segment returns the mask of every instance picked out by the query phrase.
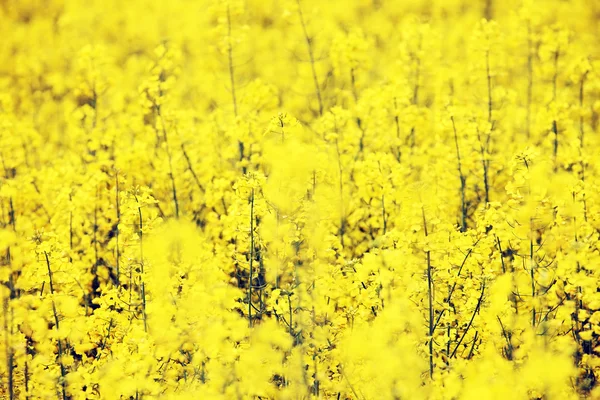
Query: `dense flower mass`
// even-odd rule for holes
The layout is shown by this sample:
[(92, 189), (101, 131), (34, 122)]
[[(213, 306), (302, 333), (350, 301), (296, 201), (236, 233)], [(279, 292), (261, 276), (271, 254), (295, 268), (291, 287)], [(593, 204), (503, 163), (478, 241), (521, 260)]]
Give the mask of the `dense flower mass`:
[(11, 399), (552, 399), (600, 398), (600, 45), (600, 2), (587, 0), (159, 0), (0, 0), (0, 398)]

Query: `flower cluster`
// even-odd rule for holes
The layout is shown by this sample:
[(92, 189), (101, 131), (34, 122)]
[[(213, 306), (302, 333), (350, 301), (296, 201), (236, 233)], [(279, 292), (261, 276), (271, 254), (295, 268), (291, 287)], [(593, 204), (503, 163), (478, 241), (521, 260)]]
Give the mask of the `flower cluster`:
[(0, 0), (0, 200), (0, 397), (8, 399), (442, 399), (556, 399), (600, 398), (600, 67), (598, 2), (546, 0), (542, 6), (531, 0), (318, 1), (314, 0), (184, 0), (154, 1)]

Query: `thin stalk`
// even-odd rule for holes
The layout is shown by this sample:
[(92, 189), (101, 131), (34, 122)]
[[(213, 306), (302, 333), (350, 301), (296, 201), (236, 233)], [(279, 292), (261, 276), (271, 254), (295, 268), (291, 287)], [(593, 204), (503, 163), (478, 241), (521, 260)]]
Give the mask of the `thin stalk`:
[(488, 139), (484, 145), (484, 143), (481, 138), (481, 136), (478, 129), (477, 133), (478, 139), (480, 143), (480, 153), (483, 172), (484, 193), (486, 206), (489, 202), (490, 197), (489, 194), (490, 190), (489, 183), (489, 160), (486, 160), (487, 146), (489, 143), (489, 134)]
[(198, 177), (192, 166), (192, 164), (187, 152), (183, 143), (182, 144), (181, 146), (183, 154), (188, 166), (188, 169), (191, 173), (194, 179), (196, 184), (200, 190), (200, 191), (204, 193), (206, 191), (205, 190)]
[(381, 200), (382, 210), (383, 231), (384, 236), (387, 232), (387, 218), (385, 204), (385, 196), (382, 194)]
[[(49, 279), (50, 292), (52, 297), (52, 309), (55, 323), (56, 331), (60, 330), (58, 313), (54, 299), (54, 290), (53, 273), (51, 267), (48, 253), (44, 250), (45, 259), (46, 261)], [(57, 338), (58, 356), (58, 363), (60, 368), (61, 376), (60, 380), (62, 392), (62, 399), (67, 400), (66, 387), (66, 368), (63, 362), (62, 358), (64, 353), (62, 340)]]
[(587, 71), (582, 77), (580, 81), (579, 90), (579, 105), (580, 109), (579, 126), (579, 134), (580, 150), (583, 150), (584, 144), (584, 120), (582, 112), (583, 111), (584, 95), (584, 85), (587, 74)]
[[(72, 264), (73, 258), (72, 260), (73, 242), (73, 212), (74, 211), (70, 210), (69, 215), (69, 244), (70, 248), (69, 257), (69, 262), (71, 262)], [(69, 194), (69, 200), (71, 204), (72, 202), (72, 193)]]
[(446, 354), (447, 356), (446, 361), (446, 365), (449, 365), (449, 359), (451, 343), (451, 337), (450, 339), (451, 333), (451, 326), (449, 323), (447, 326), (447, 335), (448, 339), (446, 345)]
[[(295, 335), (293, 329), (293, 311), (291, 301), (291, 297), (292, 293), (290, 292), (288, 292), (288, 296), (287, 294), (288, 299), (289, 325), (289, 332), (291, 336), (295, 339)], [(295, 345), (295, 341), (294, 339), (294, 343)]]
[(488, 102), (488, 122), (491, 123), (492, 121), (493, 99), (492, 94), (492, 88), (491, 75), (490, 68), (489, 51), (490, 50), (486, 51), (486, 76), (487, 80)]
[(179, 205), (175, 180), (173, 170), (172, 159), (172, 155), (170, 151), (169, 146), (166, 127), (164, 119), (161, 112), (160, 106), (154, 106), (161, 122), (162, 131), (164, 139), (166, 150), (169, 166), (169, 176), (171, 183), (171, 187), (172, 195), (175, 211), (175, 215), (176, 219), (179, 219)]
[(140, 253), (140, 282), (140, 295), (142, 302), (142, 312), (145, 332), (148, 332), (147, 316), (146, 309), (145, 282), (144, 284), (144, 257), (143, 234), (143, 216), (142, 212), (141, 207), (138, 200), (136, 196), (134, 196), (138, 205), (138, 212), (139, 220), (138, 229), (138, 233), (140, 240), (140, 245), (139, 249)]
[(506, 269), (504, 259), (502, 253), (503, 255), (503, 252), (500, 240), (498, 236), (496, 236), (496, 240), (499, 252), (500, 252), (500, 257), (502, 269), (502, 272), (505, 273), (506, 271)]
[(120, 192), (119, 187), (119, 181), (118, 170), (115, 177), (116, 187), (115, 201), (116, 203), (116, 230), (115, 234), (116, 244), (116, 287), (120, 286), (120, 258), (119, 237), (119, 226), (121, 218), (120, 204), (119, 197)]
[[(414, 73), (415, 78), (412, 97), (411, 102), (413, 106), (417, 106), (419, 99), (419, 91), (420, 87), (419, 83), (421, 78), (421, 59), (418, 57), (416, 57), (416, 65)], [(411, 131), (409, 136), (411, 151), (415, 147), (416, 143), (416, 127), (412, 125)], [(422, 38), (423, 37), (419, 36), (419, 52), (422, 48)]]
[[(581, 340), (580, 333), (582, 330), (580, 326), (579, 315), (579, 311), (583, 308), (583, 304), (581, 298), (582, 288), (579, 284), (577, 287), (577, 292), (575, 304), (575, 311), (572, 315), (573, 326), (572, 327), (573, 331), (573, 335), (579, 347), (581, 344)], [(573, 220), (574, 230), (574, 239), (577, 244), (579, 242), (578, 235), (578, 230), (577, 219), (576, 216)], [(579, 349), (574, 353), (575, 365), (580, 368), (581, 357), (582, 355)], [(576, 263), (576, 272), (578, 276), (581, 271), (581, 266), (579, 260)], [(579, 245), (575, 247), (576, 256), (577, 254)], [(573, 201), (575, 201), (575, 193), (573, 193)]]
[(489, 21), (492, 20), (493, 16), (493, 0), (485, 0), (485, 4), (484, 15), (485, 19)]
[(469, 360), (472, 358), (474, 351), (475, 346), (477, 343), (478, 335), (478, 331), (475, 331), (474, 339), (473, 339), (472, 343), (471, 348), (467, 357), (468, 361)]
[(9, 321), (10, 297), (6, 296), (3, 301), (4, 321), (4, 327), (5, 338), (4, 342), (5, 348), (6, 365), (8, 377), (8, 389), (9, 399), (14, 400), (14, 356), (11, 343), (12, 339), (11, 330), (9, 327)]
[(14, 232), (16, 232), (16, 215), (13, 203), (13, 200), (11, 196), (9, 199), (9, 204), (10, 212), (9, 210), (10, 220), (10, 224)]
[(304, 36), (307, 46), (311, 67), (313, 79), (315, 90), (319, 105), (319, 115), (322, 116), (324, 107), (323, 108), (323, 104), (320, 86), (318, 80), (316, 71), (314, 53), (312, 45), (312, 40), (308, 34), (306, 25), (300, 2), (300, 0), (297, 0), (298, 9), (298, 13), (303, 31)]
[(506, 329), (503, 324), (499, 316), (497, 316), (497, 318), (501, 327), (502, 333), (506, 341), (506, 346), (503, 351), (505, 356), (507, 360), (512, 361), (513, 359), (513, 351), (512, 336), (512, 332)]
[[(353, 98), (354, 98), (355, 102), (358, 102), (358, 93), (356, 87), (356, 81), (355, 72), (354, 68), (351, 68), (350, 71), (351, 82)], [(359, 123), (359, 128), (360, 126), (360, 122)], [(360, 119), (358, 120), (359, 122), (360, 120)]]
[[(558, 137), (559, 133), (558, 124), (556, 118), (552, 122), (552, 130), (554, 134), (553, 150), (554, 166), (554, 172), (556, 172), (558, 167), (558, 150), (559, 142)], [(557, 49), (554, 54), (554, 72), (552, 84), (553, 84), (553, 104), (556, 104), (557, 92), (558, 67), (559, 54), (559, 50)]]
[[(430, 250), (426, 250), (427, 270), (428, 296), (428, 310), (429, 314), (428, 323), (429, 330), (428, 331), (429, 341), (428, 345), (429, 349), (429, 375), (431, 379), (433, 376), (434, 363), (433, 362), (433, 344), (434, 322), (433, 297), (433, 279), (432, 275), (431, 252)], [(422, 215), (424, 230), (425, 237), (428, 237), (428, 232), (427, 223), (424, 210), (424, 207), (422, 207)]]
[(465, 196), (466, 194), (466, 178), (462, 170), (462, 166), (457, 131), (455, 123), (454, 116), (451, 117), (454, 134), (455, 143), (457, 156), (457, 165), (459, 174), (460, 182), (461, 204), (461, 232), (466, 232), (467, 228), (466, 220), (467, 216), (467, 208)]
[[(587, 71), (582, 77), (580, 82), (579, 95), (580, 114), (579, 123), (579, 136), (580, 146), (579, 146), (581, 161), (580, 160), (581, 172), (581, 179), (583, 184), (585, 185), (585, 162), (583, 158), (584, 146), (584, 136), (585, 132), (584, 127), (584, 119), (582, 113), (583, 109), (584, 97), (584, 85), (587, 75)], [(582, 194), (583, 210), (584, 216), (584, 220), (587, 221), (587, 203), (585, 189)]]
[(398, 143), (395, 154), (396, 159), (399, 163), (401, 160), (401, 156), (402, 156), (400, 143), (401, 139), (400, 140), (401, 135), (398, 112), (397, 101), (396, 97), (394, 97), (394, 108), (395, 112), (394, 119), (396, 131), (396, 135), (397, 137)]
[(29, 395), (29, 368), (27, 360), (26, 360), (24, 364), (24, 378), (25, 394), (26, 392), (25, 399), (28, 400), (29, 400), (30, 396)]
[[(4, 314), (4, 326), (5, 336), (6, 358), (8, 377), (8, 389), (9, 399), (12, 400), (15, 398), (14, 387), (14, 351), (11, 344), (13, 335), (13, 309), (11, 306), (11, 300), (17, 297), (15, 289), (12, 267), (12, 260), (10, 247), (8, 247), (6, 256), (7, 266), (5, 267), (9, 269), (8, 285), (10, 293), (4, 300), (3, 304)], [(9, 200), (9, 206), (10, 224), (14, 232), (16, 233), (16, 223), (15, 212), (12, 197)]]
[[(535, 284), (535, 277), (534, 258), (533, 241), (530, 237), (530, 247), (529, 245), (530, 251), (529, 257), (530, 267), (531, 291), (532, 299), (535, 299), (536, 295)], [(534, 304), (532, 307), (532, 326), (535, 327), (536, 321), (536, 309)], [(532, 221), (530, 219), (530, 236), (532, 235), (531, 225)]]
[[(233, 104), (233, 115), (237, 122), (238, 112), (237, 99), (235, 89), (235, 67), (233, 64), (233, 48), (232, 37), (231, 30), (232, 32), (231, 10), (228, 3), (227, 5), (227, 60), (229, 71), (229, 84), (231, 87), (231, 101)], [(238, 139), (238, 148), (240, 155), (240, 161), (244, 160), (244, 142)], [(242, 173), (245, 174), (246, 172), (246, 167), (242, 167)], [(189, 164), (190, 168), (191, 170), (191, 164)]]
[(340, 225), (339, 232), (341, 241), (342, 249), (344, 246), (344, 237), (345, 235), (346, 223), (344, 205), (343, 182), (343, 171), (339, 146), (338, 140), (336, 137), (336, 149), (338, 161), (339, 184), (340, 198)]
[(98, 238), (97, 240), (98, 226), (98, 204), (99, 190), (96, 186), (96, 199), (94, 211), (94, 222), (93, 237), (94, 247), (95, 261), (94, 266), (92, 269), (92, 274), (97, 276), (97, 269), (99, 261)]
[(491, 136), (491, 132), (494, 130), (493, 111), (494, 101), (493, 103), (492, 86), (492, 80), (490, 64), (490, 56), (489, 49), (486, 53), (486, 69), (487, 91), (488, 98), (487, 107), (488, 117), (487, 119), (490, 126), (485, 143), (481, 139), (479, 132), (477, 132), (480, 145), (481, 160), (483, 169), (483, 176), (485, 195), (485, 203), (488, 204), (490, 200), (489, 169), (489, 160), (485, 158), (488, 156)]
[(99, 192), (99, 188), (100, 187), (96, 186), (96, 192), (94, 210), (94, 218), (93, 235), (94, 257), (94, 263), (91, 268), (92, 280), (92, 292), (87, 296), (89, 305), (92, 306), (92, 299), (99, 295), (100, 279), (98, 272), (99, 263), (100, 263), (98, 243), (98, 230), (99, 226), (98, 221), (98, 214)]
[(249, 268), (248, 291), (248, 316), (249, 326), (252, 327), (252, 284), (253, 275), (254, 247), (255, 246), (254, 239), (254, 212), (255, 192), (253, 187), (252, 189), (250, 201), (250, 251)]

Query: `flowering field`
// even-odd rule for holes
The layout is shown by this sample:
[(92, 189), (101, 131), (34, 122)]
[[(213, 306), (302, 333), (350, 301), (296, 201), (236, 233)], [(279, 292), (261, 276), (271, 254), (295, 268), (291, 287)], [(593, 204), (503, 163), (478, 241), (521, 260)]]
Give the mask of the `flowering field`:
[(600, 4), (595, 0), (197, 0), (0, 0), (0, 399), (559, 399), (600, 398)]

